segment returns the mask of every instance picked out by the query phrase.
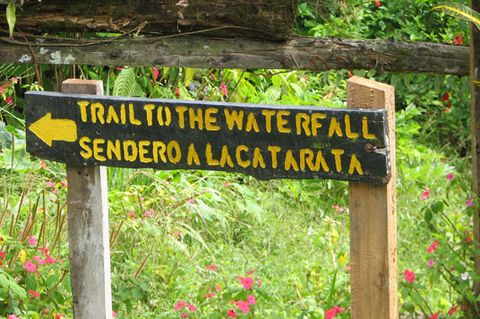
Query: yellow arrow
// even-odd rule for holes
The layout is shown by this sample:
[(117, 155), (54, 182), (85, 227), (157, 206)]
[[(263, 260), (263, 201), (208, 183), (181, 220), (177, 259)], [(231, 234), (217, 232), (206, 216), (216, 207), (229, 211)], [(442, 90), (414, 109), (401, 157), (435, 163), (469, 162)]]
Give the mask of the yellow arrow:
[(52, 113), (48, 113), (29, 126), (29, 130), (33, 132), (36, 136), (44, 142), (51, 147), (53, 142), (53, 141), (57, 141), (74, 142), (77, 140), (77, 127), (75, 121), (66, 119), (52, 119)]

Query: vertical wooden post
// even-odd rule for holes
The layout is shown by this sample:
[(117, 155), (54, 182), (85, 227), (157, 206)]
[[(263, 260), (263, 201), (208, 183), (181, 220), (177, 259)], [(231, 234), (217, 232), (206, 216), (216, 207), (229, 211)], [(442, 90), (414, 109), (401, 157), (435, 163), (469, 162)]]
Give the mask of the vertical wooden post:
[[(472, 170), (473, 182), (472, 180), (473, 191), (476, 196), (480, 196), (480, 84), (475, 82), (480, 81), (480, 31), (471, 22), (470, 53), (470, 69), (471, 91), (471, 108), (472, 146)], [(480, 244), (480, 215), (479, 208), (477, 207), (473, 216), (474, 238), (477, 243), (477, 245)], [(477, 272), (480, 272), (480, 255), (474, 253), (474, 261)], [(480, 11), (480, 0), (471, 0), (471, 6), (473, 10)], [(480, 282), (474, 282), (474, 292), (476, 295), (480, 295)]]
[[(108, 219), (107, 181), (106, 168), (93, 166), (77, 167), (67, 165), (67, 173), (68, 191), (67, 200), (71, 279), (73, 298), (74, 319), (112, 319), (111, 291), (109, 234)], [(96, 81), (71, 79), (62, 82), (62, 92), (67, 93), (92, 94), (103, 95), (103, 86), (102, 81)]]
[(347, 81), (347, 104), (349, 108), (383, 109), (388, 110), (389, 144), (392, 177), (386, 186), (378, 186), (351, 182), (349, 186), (350, 226), (351, 297), (352, 319), (394, 319), (398, 319), (397, 276), (396, 255), (397, 251), (396, 240), (396, 194), (395, 189), (396, 179), (395, 156), (395, 108), (394, 87), (358, 77), (353, 77)]

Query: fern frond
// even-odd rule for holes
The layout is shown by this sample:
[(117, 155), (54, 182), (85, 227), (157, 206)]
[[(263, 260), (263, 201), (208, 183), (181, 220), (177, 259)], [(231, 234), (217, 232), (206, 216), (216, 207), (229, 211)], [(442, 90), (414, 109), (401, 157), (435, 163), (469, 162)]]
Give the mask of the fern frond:
[(439, 4), (432, 9), (442, 11), (448, 14), (453, 16), (473, 23), (480, 29), (480, 13), (473, 10), (469, 7), (464, 5), (451, 3), (452, 4)]
[(118, 96), (139, 96), (143, 97), (145, 94), (142, 90), (138, 84), (136, 80), (136, 72), (134, 68), (126, 67), (121, 70), (116, 79), (114, 83), (113, 95)]

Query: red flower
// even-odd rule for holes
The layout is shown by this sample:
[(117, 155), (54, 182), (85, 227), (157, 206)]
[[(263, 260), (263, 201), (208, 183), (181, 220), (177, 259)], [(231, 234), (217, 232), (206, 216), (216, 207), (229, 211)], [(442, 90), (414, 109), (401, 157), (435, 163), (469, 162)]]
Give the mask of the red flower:
[(427, 200), (429, 197), (430, 193), (430, 189), (427, 187), (421, 194), (421, 200)]
[(407, 281), (409, 283), (413, 283), (415, 280), (415, 276), (414, 272), (407, 269), (404, 272), (404, 277), (405, 281)]
[(47, 165), (45, 161), (46, 160), (41, 160), (40, 163), (40, 165), (42, 169), (46, 169)]
[(452, 306), (448, 312), (448, 315), (451, 316), (457, 311), (458, 306), (456, 305), (454, 306)]
[(453, 41), (454, 45), (462, 45), (464, 43), (463, 39), (463, 35), (459, 34), (461, 35), (457, 35), (454, 39)]
[(449, 92), (446, 92), (440, 99), (440, 101), (448, 101), (450, 99), (450, 95)]
[(470, 232), (466, 231), (466, 241), (467, 243), (471, 243), (472, 242), (472, 238)]
[(13, 103), (13, 100), (11, 96), (7, 96), (5, 99), (6, 104), (9, 105)]
[(348, 76), (349, 78), (353, 77), (353, 73), (349, 70), (348, 71)]
[(428, 248), (427, 251), (429, 253), (431, 253), (436, 250), (436, 249), (440, 244), (439, 242), (435, 240)]
[(29, 290), (28, 293), (29, 294), (33, 297), (35, 298), (39, 298), (40, 297), (40, 293), (37, 292), (33, 290)]
[(157, 80), (158, 76), (159, 76), (159, 72), (157, 68), (156, 67), (152, 67), (152, 73), (155, 80)]
[(436, 313), (431, 315), (431, 316), (428, 317), (428, 319), (438, 319), (440, 312), (436, 312)]
[[(58, 313), (55, 315), (55, 319), (60, 319), (65, 317), (65, 315), (63, 314)], [(113, 314), (114, 313), (112, 310), (112, 318), (115, 318), (116, 314), (115, 315), (114, 317)]]
[(228, 90), (227, 86), (223, 83), (221, 83), (220, 88), (224, 96), (228, 96), (229, 93)]
[(236, 317), (236, 314), (234, 310), (233, 309), (229, 309), (227, 312), (227, 317), (234, 318)]
[(177, 311), (181, 309), (186, 306), (187, 303), (184, 301), (180, 301), (174, 306), (174, 310)]
[(379, 0), (375, 0), (375, 3), (376, 7), (381, 7), (382, 4), (381, 3)]
[(218, 271), (218, 266), (214, 264), (209, 264), (211, 265), (208, 265), (205, 267), (206, 269), (214, 272)]

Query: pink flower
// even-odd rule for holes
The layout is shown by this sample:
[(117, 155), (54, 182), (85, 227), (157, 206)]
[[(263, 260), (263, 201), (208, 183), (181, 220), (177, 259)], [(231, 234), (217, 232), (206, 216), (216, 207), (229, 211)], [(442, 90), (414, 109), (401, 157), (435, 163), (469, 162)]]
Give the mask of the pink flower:
[(440, 313), (438, 310), (437, 312), (428, 317), (428, 319), (438, 319)]
[(245, 301), (240, 300), (236, 302), (236, 305), (240, 311), (244, 313), (248, 313), (250, 311), (250, 307), (249, 303)]
[(227, 317), (234, 318), (236, 317), (236, 314), (234, 310), (233, 309), (229, 309), (227, 312)]
[(33, 258), (38, 265), (40, 266), (45, 264), (45, 260), (39, 256), (34, 256)]
[(37, 269), (35, 264), (30, 261), (27, 260), (24, 265), (24, 267), (28, 273), (29, 272), (32, 273), (36, 271)]
[(436, 249), (440, 244), (439, 242), (435, 240), (427, 249), (427, 252), (430, 253), (431, 253), (436, 250)]
[(337, 313), (337, 311), (333, 308), (326, 310), (325, 313), (325, 319), (331, 319), (336, 317)]
[(45, 261), (46, 264), (53, 264), (57, 261), (50, 255), (47, 255)]
[(174, 310), (177, 311), (185, 307), (187, 303), (184, 301), (180, 301), (174, 306)]
[(183, 318), (185, 318), (189, 315), (186, 313), (182, 313), (181, 316)]
[(256, 299), (254, 295), (248, 295), (247, 297), (247, 301), (249, 305), (255, 305), (256, 303)]
[(130, 218), (135, 218), (136, 216), (134, 212), (132, 211), (128, 211), (127, 214), (128, 214)]
[(197, 311), (197, 307), (195, 305), (191, 304), (186, 304), (186, 308), (187, 307), (189, 311), (193, 312)]
[(39, 298), (40, 297), (40, 293), (37, 292), (33, 290), (29, 290), (28, 293), (29, 294), (33, 297), (35, 298)]
[(427, 267), (428, 267), (430, 268), (434, 266), (435, 262), (435, 260), (433, 259), (429, 259), (427, 262)]
[(15, 316), (17, 315), (12, 314), (10, 315), (9, 316), (8, 314), (7, 319), (20, 319), (22, 318)]
[(375, 3), (376, 7), (381, 7), (381, 2), (379, 0), (375, 0)]
[(156, 67), (152, 67), (152, 71), (153, 77), (156, 81), (158, 77), (159, 76), (159, 72), (157, 68)]
[(56, 185), (56, 183), (51, 181), (47, 181), (46, 186), (48, 188), (54, 188)]
[(33, 247), (37, 245), (37, 241), (34, 236), (30, 236), (27, 238), (28, 244), (28, 245)]
[(448, 314), (450, 316), (452, 316), (457, 310), (458, 306), (456, 305), (454, 306), (453, 306), (449, 309)]
[(60, 182), (60, 183), (62, 187), (67, 188), (68, 186), (67, 181), (63, 180)]
[(117, 315), (118, 314), (114, 311), (112, 311), (112, 318), (115, 318)]
[(467, 207), (471, 207), (473, 204), (473, 197), (470, 195), (468, 199), (466, 201), (466, 205)]
[(240, 276), (236, 278), (239, 280), (238, 281), (242, 284), (243, 288), (247, 290), (251, 289), (253, 286), (254, 281), (253, 280), (251, 277), (247, 277), (245, 278), (241, 276)]
[(216, 293), (215, 292), (211, 292), (206, 294), (205, 293), (204, 298), (206, 298), (206, 299), (214, 297)]
[[(45, 160), (41, 160), (40, 163), (40, 165), (42, 169), (46, 169), (47, 165)], [(1, 95), (1, 91), (0, 93)]]
[(453, 173), (449, 173), (450, 174), (447, 174), (446, 178), (448, 179), (446, 180), (452, 181), (454, 178), (454, 174)]
[(407, 269), (404, 272), (404, 277), (405, 281), (407, 281), (409, 283), (413, 283), (415, 280), (415, 276), (414, 272)]
[(340, 314), (344, 313), (345, 310), (341, 307), (337, 306), (332, 307), (335, 309), (338, 314)]
[(208, 265), (205, 267), (207, 270), (215, 272), (218, 271), (218, 266), (214, 264), (209, 264), (211, 265)]
[(5, 99), (6, 104), (9, 105), (13, 103), (13, 100), (11, 96), (7, 96)]
[(148, 218), (152, 216), (154, 213), (153, 209), (148, 209), (150, 210), (145, 211), (143, 215), (144, 215), (144, 217)]
[(342, 207), (338, 205), (332, 205), (332, 207), (337, 213), (341, 213), (345, 211), (346, 210)]
[(466, 231), (466, 241), (467, 243), (471, 243), (472, 242), (472, 238), (470, 232)]
[(224, 96), (228, 96), (229, 93), (228, 90), (227, 86), (223, 83), (221, 83), (220, 88)]
[(427, 200), (429, 198), (430, 194), (430, 189), (427, 187), (421, 194), (421, 200)]

